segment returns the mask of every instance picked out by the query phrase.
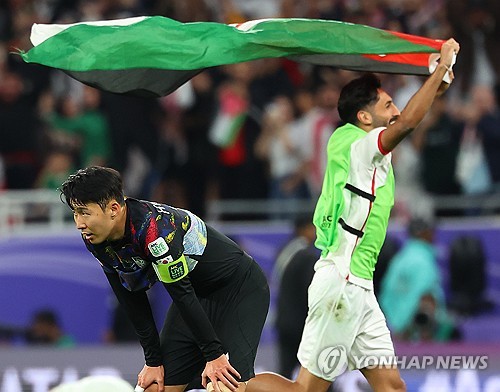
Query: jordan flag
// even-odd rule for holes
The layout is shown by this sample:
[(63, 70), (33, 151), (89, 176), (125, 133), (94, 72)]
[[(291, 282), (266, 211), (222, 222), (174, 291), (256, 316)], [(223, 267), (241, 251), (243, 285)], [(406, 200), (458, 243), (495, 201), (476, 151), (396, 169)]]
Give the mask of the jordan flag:
[(28, 52), (21, 51), (22, 58), (29, 63), (36, 63), (62, 70), (83, 83), (111, 92), (155, 97), (167, 95), (205, 68), (260, 59), (285, 57), (295, 61), (332, 66), (348, 70), (421, 75), (429, 75), (439, 56), (439, 50), (444, 41), (378, 29), (369, 26), (326, 20), (300, 19), (267, 19), (251, 21), (236, 25), (208, 22), (181, 23), (165, 17), (155, 16), (62, 25), (54, 24), (33, 24), (31, 38), (33, 46)]

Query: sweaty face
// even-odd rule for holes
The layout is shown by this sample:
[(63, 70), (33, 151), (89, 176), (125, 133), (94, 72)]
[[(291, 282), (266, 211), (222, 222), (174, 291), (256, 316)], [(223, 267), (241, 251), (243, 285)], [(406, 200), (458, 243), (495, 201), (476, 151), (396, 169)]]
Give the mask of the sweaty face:
[(386, 127), (396, 121), (400, 117), (400, 112), (392, 100), (392, 98), (383, 90), (379, 89), (379, 98), (377, 102), (373, 105), (370, 111), (372, 115), (372, 124), (374, 128), (382, 127)]
[(81, 233), (83, 238), (93, 244), (99, 244), (110, 238), (115, 229), (115, 225), (116, 223), (112, 216), (112, 211), (108, 204), (104, 210), (96, 203), (87, 203), (89, 204), (77, 205), (73, 205), (74, 218), (77, 228)]

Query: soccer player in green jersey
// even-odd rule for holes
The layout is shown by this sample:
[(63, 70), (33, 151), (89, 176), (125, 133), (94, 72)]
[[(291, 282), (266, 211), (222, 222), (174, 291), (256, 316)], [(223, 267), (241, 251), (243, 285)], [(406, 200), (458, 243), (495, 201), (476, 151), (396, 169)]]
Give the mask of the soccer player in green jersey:
[(328, 161), (321, 194), (318, 201), (313, 219), (317, 232), (316, 246), (323, 252), (315, 267), (315, 275), (309, 288), (308, 313), (298, 354), (301, 367), (297, 380), (291, 381), (275, 374), (266, 373), (260, 374), (249, 382), (246, 392), (325, 392), (335, 378), (347, 370), (360, 369), (375, 392), (406, 391), (395, 362), (394, 349), (384, 316), (373, 293), (373, 273), (378, 255), (385, 238), (390, 212), (394, 202), (394, 178), (391, 162), (391, 151), (416, 128), (430, 108), (435, 97), (443, 93), (450, 85), (442, 80), (447, 76), (450, 83), (454, 77), (451, 67), (460, 45), (452, 38), (442, 45), (438, 66), (400, 113), (388, 94), (381, 88), (380, 81), (371, 73), (352, 81), (343, 88), (338, 103), (339, 115), (346, 124), (337, 129), (330, 138), (327, 148)]

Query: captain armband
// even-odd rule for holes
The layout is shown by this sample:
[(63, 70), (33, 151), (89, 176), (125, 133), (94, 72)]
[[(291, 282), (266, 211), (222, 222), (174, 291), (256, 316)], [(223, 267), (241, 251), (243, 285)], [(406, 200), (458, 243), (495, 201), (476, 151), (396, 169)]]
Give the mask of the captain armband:
[(157, 263), (153, 263), (153, 268), (158, 278), (161, 282), (168, 283), (173, 283), (178, 281), (187, 276), (189, 271), (186, 259), (184, 255), (181, 255), (177, 260), (173, 261), (169, 261), (169, 258), (160, 259)]

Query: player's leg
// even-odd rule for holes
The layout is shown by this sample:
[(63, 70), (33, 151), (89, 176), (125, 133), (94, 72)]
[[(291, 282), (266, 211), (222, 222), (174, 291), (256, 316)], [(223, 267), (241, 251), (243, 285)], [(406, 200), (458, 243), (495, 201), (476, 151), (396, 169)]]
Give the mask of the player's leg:
[(376, 367), (372, 368), (359, 369), (365, 377), (372, 388), (374, 392), (406, 392), (406, 387), (404, 382), (401, 378), (400, 374), (397, 368), (385, 367)]
[(247, 392), (326, 392), (331, 385), (331, 381), (328, 381), (314, 375), (305, 368), (301, 367), (298, 375), (295, 381), (290, 380), (280, 375), (273, 373), (260, 373), (250, 380), (245, 391)]
[[(362, 332), (356, 339), (351, 350), (351, 354), (357, 356), (355, 361), (364, 376), (375, 392), (389, 391), (390, 392), (401, 392), (406, 391), (405, 383), (401, 378), (397, 365), (396, 358), (389, 330), (386, 323), (385, 317), (382, 312), (373, 292), (369, 291), (366, 297), (366, 315), (361, 324)], [(367, 362), (364, 362), (366, 357), (371, 359)], [(375, 363), (375, 358), (378, 358), (378, 363)]]
[[(218, 381), (218, 386), (220, 391), (223, 392), (232, 392), (230, 389), (225, 386), (222, 382)], [(236, 390), (236, 392), (245, 392), (246, 390), (246, 383), (242, 382), (241, 382)], [(215, 391), (214, 387), (210, 381), (207, 385), (207, 389), (206, 387), (207, 392), (213, 392)]]
[[(164, 388), (164, 392), (182, 392), (186, 389), (187, 385), (186, 383), (186, 385), (170, 386), (165, 386)], [(147, 392), (158, 392), (158, 388), (156, 384), (153, 384), (144, 391)]]
[[(183, 319), (176, 305), (172, 304), (169, 309), (162, 329), (160, 333), (160, 342), (163, 358), (165, 391), (170, 392), (183, 391), (188, 388), (201, 388), (201, 374), (205, 366), (206, 362), (189, 328)], [(146, 392), (157, 392), (153, 389)]]
[(332, 263), (326, 264), (322, 267), (318, 267), (309, 289), (308, 303), (309, 309), (297, 357), (302, 365), (296, 380), (292, 381), (273, 373), (260, 373), (248, 383), (247, 392), (322, 392), (327, 391), (332, 381), (346, 370), (348, 365), (348, 359), (346, 347), (350, 347), (357, 333), (357, 325), (360, 319), (357, 309), (357, 303), (350, 300), (356, 297), (350, 294), (354, 289), (346, 284), (345, 278)]
[[(241, 262), (250, 263), (248, 269), (244, 269), (236, 276), (231, 284), (210, 295), (207, 299), (203, 298), (200, 302), (207, 312), (217, 335), (228, 352), (228, 360), (241, 376), (240, 382), (246, 382), (255, 376), (254, 364), (261, 335), (268, 312), (270, 296), (266, 278), (260, 267), (246, 255), (242, 255), (246, 260)], [(243, 384), (238, 390), (245, 390)]]
[(299, 366), (297, 355), (298, 348), (300, 344), (300, 338), (298, 339), (292, 336), (287, 336), (286, 333), (279, 333), (278, 340), (277, 344), (279, 361), (278, 373), (283, 376), (287, 378), (292, 378), (296, 370)]

